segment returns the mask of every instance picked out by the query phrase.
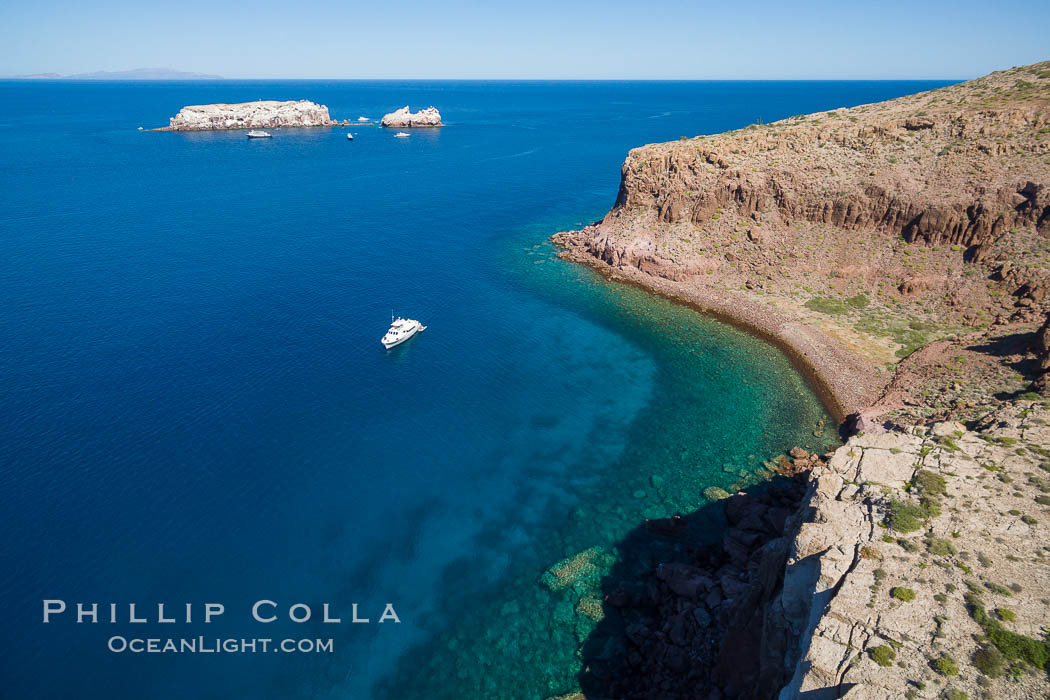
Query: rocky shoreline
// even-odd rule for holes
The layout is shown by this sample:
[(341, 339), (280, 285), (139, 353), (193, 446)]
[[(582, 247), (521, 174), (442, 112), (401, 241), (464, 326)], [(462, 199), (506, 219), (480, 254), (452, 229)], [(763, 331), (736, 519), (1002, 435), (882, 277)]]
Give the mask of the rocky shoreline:
[(810, 379), (832, 416), (841, 421), (871, 405), (880, 395), (886, 380), (874, 365), (853, 353), (836, 340), (793, 318), (730, 290), (711, 287), (685, 289), (662, 277), (650, 275), (642, 268), (631, 266), (612, 267), (594, 255), (589, 243), (588, 230), (555, 234), (551, 240), (561, 249), (558, 257), (589, 266), (611, 279), (635, 285), (713, 316), (754, 334), (780, 348), (803, 375)]
[[(654, 561), (645, 575), (616, 583), (603, 599), (604, 631), (586, 651), (579, 692), (562, 698), (890, 698), (1044, 696), (1050, 691), (1050, 546), (1046, 546), (1050, 499), (1050, 326), (1048, 318), (1050, 200), (1050, 63), (1043, 62), (920, 95), (632, 151), (625, 163), (617, 204), (600, 223), (552, 237), (564, 257), (742, 326), (779, 345), (816, 384), (850, 438), (841, 448), (820, 457), (793, 449), (775, 481), (733, 495), (711, 493), (708, 508), (724, 509), (727, 534), (686, 561)], [(645, 525), (675, 538), (688, 531), (691, 516)]]
[[(656, 563), (639, 579), (619, 582), (604, 598), (608, 629), (622, 629), (622, 643), (609, 653), (606, 645), (587, 645), (584, 650), (585, 673), (580, 682), (584, 698), (645, 697), (687, 698), (768, 697), (789, 680), (783, 665), (773, 662), (790, 645), (783, 635), (769, 636), (763, 612), (781, 589), (795, 518), (807, 490), (806, 472), (830, 456), (818, 457), (797, 449), (794, 460), (782, 462), (781, 475), (772, 482), (716, 501), (709, 508), (723, 509), (728, 527), (720, 541), (698, 550), (690, 561)], [(688, 517), (646, 522), (647, 531), (671, 538), (686, 538), (691, 524)]]

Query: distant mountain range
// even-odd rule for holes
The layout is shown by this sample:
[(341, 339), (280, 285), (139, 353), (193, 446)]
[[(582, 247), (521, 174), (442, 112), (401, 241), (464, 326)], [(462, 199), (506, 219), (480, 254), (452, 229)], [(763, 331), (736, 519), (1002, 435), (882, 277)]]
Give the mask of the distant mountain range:
[(125, 71), (101, 71), (68, 75), (63, 75), (56, 73), (47, 73), (13, 76), (13, 79), (36, 80), (107, 80), (114, 81), (127, 80), (131, 81), (138, 80), (221, 80), (224, 76), (181, 71), (165, 68), (139, 68)]

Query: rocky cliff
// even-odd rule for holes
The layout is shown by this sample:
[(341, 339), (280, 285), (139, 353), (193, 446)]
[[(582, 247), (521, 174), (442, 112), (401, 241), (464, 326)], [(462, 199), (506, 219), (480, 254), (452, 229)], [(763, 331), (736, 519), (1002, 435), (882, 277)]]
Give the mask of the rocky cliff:
[(1050, 440), (1050, 411), (1039, 402), (1011, 402), (968, 426), (949, 422), (854, 437), (814, 472), (787, 564), (782, 591), (767, 611), (767, 623), (796, 635), (800, 644), (784, 659), (792, 677), (780, 694), (781, 699), (805, 697), (812, 691), (823, 691), (826, 697), (934, 697), (945, 691), (976, 697), (1044, 697), (1050, 689), (1046, 629), (1050, 596), (1050, 557), (1047, 548), (1050, 478), (1045, 457)]
[(609, 215), (586, 229), (555, 235), (565, 257), (756, 329), (787, 348), (849, 418), (847, 444), (821, 458), (798, 451), (780, 459), (789, 484), (730, 496), (724, 505), (728, 531), (719, 546), (685, 562), (656, 563), (648, 575), (605, 598), (607, 609), (626, 609), (621, 655), (613, 659), (596, 657), (581, 681), (582, 697), (751, 698), (1046, 697), (1050, 691), (1050, 546), (1046, 546), (1050, 508), (1050, 332), (1047, 310), (1050, 268), (1050, 64), (1042, 62), (923, 94), (632, 150), (624, 164), (619, 195)]
[(191, 131), (237, 129), (291, 127), (331, 126), (337, 123), (331, 119), (326, 106), (303, 100), (297, 101), (258, 101), (235, 104), (222, 104), (196, 105), (183, 107), (164, 130), (177, 131)]
[(436, 127), (443, 126), (440, 114), (436, 108), (431, 107), (412, 113), (408, 105), (393, 112), (383, 116), (380, 123), (381, 127), (400, 128)]
[[(839, 448), (819, 457), (797, 448), (768, 464), (780, 476), (732, 495), (709, 488), (711, 503), (696, 513), (644, 523), (646, 533), (683, 542), (711, 527), (710, 509), (718, 510), (727, 527), (719, 542), (667, 560), (654, 548), (650, 567), (638, 576), (605, 581), (601, 629), (582, 650), (581, 691), (561, 700), (607, 700), (611, 698), (715, 699), (1045, 697), (1050, 690), (1050, 611), (1050, 405), (1036, 393), (998, 394), (970, 421), (936, 420), (908, 425), (871, 422)], [(1018, 368), (1037, 370), (1047, 357), (1041, 334), (1000, 327), (948, 341), (954, 371), (924, 383), (979, 383), (983, 389), (1024, 387)], [(987, 363), (972, 362), (980, 354), (991, 355)]]
[[(631, 151), (623, 166), (620, 189), (614, 207), (598, 224), (555, 237), (570, 257), (713, 310), (757, 307), (749, 324), (769, 333), (789, 323), (818, 333), (840, 357), (863, 358), (867, 368), (851, 372), (858, 380), (843, 380), (840, 367), (812, 367), (844, 400), (846, 412), (861, 410), (877, 398), (900, 358), (926, 343), (959, 331), (1007, 321), (1040, 321), (1045, 311), (1050, 278), (1050, 62), (992, 74), (980, 79), (886, 102), (795, 117), (726, 133), (646, 146)], [(810, 353), (807, 362), (820, 364), (819, 353)]]
[[(621, 186), (614, 209), (595, 236), (596, 251), (610, 263), (631, 262), (650, 243), (668, 243), (666, 262), (683, 270), (702, 268), (696, 246), (670, 246), (672, 235), (656, 238), (640, 231), (634, 219), (676, 225), (672, 233), (690, 230), (722, 239), (742, 228), (748, 242), (764, 249), (788, 243), (810, 224), (848, 230), (883, 231), (910, 243), (960, 245), (980, 259), (993, 255), (1004, 239), (1022, 229), (1050, 238), (1050, 62), (994, 74), (977, 80), (881, 103), (800, 116), (722, 134), (633, 149), (623, 167)], [(744, 256), (751, 248), (742, 241), (739, 247)]]

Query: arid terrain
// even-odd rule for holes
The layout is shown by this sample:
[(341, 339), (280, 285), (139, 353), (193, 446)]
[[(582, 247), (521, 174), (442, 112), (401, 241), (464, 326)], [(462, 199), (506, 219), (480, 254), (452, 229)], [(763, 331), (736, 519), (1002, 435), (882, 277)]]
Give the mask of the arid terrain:
[(601, 222), (553, 237), (566, 257), (753, 329), (783, 347), (817, 382), (844, 423), (846, 445), (820, 458), (797, 450), (781, 460), (788, 487), (730, 496), (725, 506), (729, 529), (721, 548), (670, 568), (655, 566), (642, 599), (609, 596), (604, 605), (634, 624), (618, 664), (597, 660), (578, 697), (754, 697), (887, 698), (1046, 697), (1050, 691), (1050, 538), (1050, 374), (1050, 326), (1046, 321), (1050, 283), (1050, 61), (915, 95), (631, 150), (615, 206)]
[(789, 323), (796, 334), (816, 334), (822, 349), (808, 354), (808, 362), (837, 397), (845, 414), (866, 409), (879, 397), (901, 358), (930, 342), (997, 325), (1038, 323), (1045, 312), (1050, 265), (1050, 63), (1042, 63), (891, 101), (796, 117), (726, 133), (640, 147), (629, 152), (616, 205), (600, 223), (554, 237), (571, 258), (592, 264), (704, 307), (779, 337)]

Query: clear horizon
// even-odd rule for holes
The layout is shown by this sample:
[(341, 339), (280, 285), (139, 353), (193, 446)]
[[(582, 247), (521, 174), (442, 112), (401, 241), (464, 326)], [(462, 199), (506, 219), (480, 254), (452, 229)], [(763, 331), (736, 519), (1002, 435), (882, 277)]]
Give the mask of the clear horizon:
[(246, 7), (220, 6), (200, 0), (187, 0), (177, 6), (144, 6), (125, 0), (103, 0), (89, 5), (60, 0), (17, 1), (0, 6), (0, 23), (9, 30), (0, 48), (0, 76), (126, 71), (161, 66), (178, 71), (219, 75), (229, 79), (578, 80), (964, 80), (1000, 70), (1050, 59), (1044, 31), (1050, 24), (1050, 7), (1013, 2), (999, 3), (992, 12), (986, 3), (933, 1), (917, 5), (896, 0), (873, 7), (851, 7), (823, 0), (802, 7), (756, 1), (730, 6), (674, 0), (654, 0), (644, 7), (622, 0), (564, 3), (542, 0), (530, 5), (498, 3), (481, 7), (458, 0), (439, 5), (410, 0), (395, 7), (321, 0), (294, 8), (267, 0)]
[[(205, 83), (214, 82), (247, 83), (270, 82), (403, 82), (407, 83), (416, 82), (434, 83), (449, 82), (490, 82), (494, 83), (561, 82), (599, 83), (603, 82), (622, 83), (656, 83), (660, 82), (679, 83), (760, 82), (897, 82), (901, 83), (962, 82), (982, 76), (912, 78), (713, 78), (525, 78), (518, 77), (442, 78), (391, 77), (375, 78), (341, 77), (260, 77), (216, 76), (212, 78), (173, 78), (123, 79), (77, 78), (73, 75), (61, 74), (57, 77), (35, 78), (41, 74), (46, 76), (54, 71), (42, 71), (36, 73), (13, 75), (0, 75), (0, 80), (52, 82), (170, 82), (196, 82)], [(88, 75), (97, 71), (85, 71)]]

